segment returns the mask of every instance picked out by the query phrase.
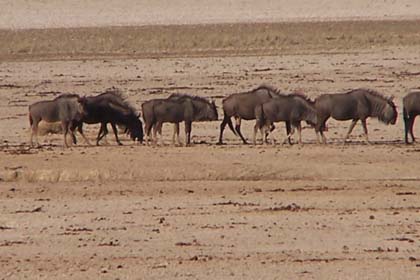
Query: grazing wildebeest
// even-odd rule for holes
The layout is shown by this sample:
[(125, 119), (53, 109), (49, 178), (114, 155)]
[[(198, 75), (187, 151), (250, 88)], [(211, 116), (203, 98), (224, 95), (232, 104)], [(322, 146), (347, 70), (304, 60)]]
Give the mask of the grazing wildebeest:
[(417, 115), (420, 115), (420, 91), (415, 91), (417, 92), (411, 92), (406, 95), (403, 99), (403, 113), (405, 128), (405, 143), (409, 145), (408, 134), (410, 134), (413, 142), (417, 141), (416, 140), (413, 133), (413, 128), (415, 119)]
[(175, 136), (177, 137), (177, 141), (179, 144), (179, 123), (184, 121), (185, 127), (185, 143), (186, 145), (190, 144), (191, 130), (193, 121), (213, 121), (218, 119), (217, 109), (215, 103), (198, 96), (193, 96), (185, 94), (172, 94), (168, 99), (156, 99), (145, 102), (142, 106), (143, 112), (143, 116), (145, 123), (145, 131), (147, 139), (153, 126), (154, 142), (157, 143), (157, 133), (162, 134), (162, 125), (166, 122), (174, 123), (174, 127), (173, 142), (175, 142)]
[(39, 145), (38, 140), (38, 125), (41, 120), (48, 122), (61, 122), (64, 135), (64, 146), (68, 148), (66, 137), (69, 132), (74, 137), (74, 132), (70, 129), (73, 124), (83, 118), (84, 112), (80, 97), (76, 94), (62, 94), (54, 99), (47, 101), (39, 101), (29, 106), (29, 119), (31, 130), (30, 142), (33, 146), (33, 136), (35, 133), (37, 145)]
[(267, 131), (272, 125), (275, 122), (284, 121), (286, 124), (287, 138), (291, 144), (290, 137), (293, 132), (293, 128), (297, 128), (298, 134), (298, 142), (302, 145), (301, 132), (301, 121), (305, 121), (311, 125), (315, 126), (317, 122), (317, 115), (314, 102), (302, 94), (291, 94), (287, 95), (279, 94), (275, 97), (257, 107), (255, 111), (256, 121), (254, 129), (254, 144), (256, 144), (256, 136), (258, 129), (260, 129), (264, 144), (266, 143)]
[[(223, 144), (223, 132), (227, 124), (234, 134), (239, 136), (242, 140), (244, 144), (248, 144), (246, 140), (243, 136), (240, 129), (241, 121), (242, 119), (247, 120), (251, 120), (255, 119), (255, 108), (275, 97), (279, 94), (280, 91), (270, 86), (262, 85), (257, 88), (252, 90), (248, 92), (236, 93), (229, 96), (223, 99), (223, 106), (224, 118), (220, 126), (220, 134), (218, 144)], [(234, 116), (236, 124), (234, 129), (231, 119)], [(272, 126), (271, 130), (275, 128)]]
[(315, 105), (318, 116), (318, 121), (316, 126), (316, 130), (319, 142), (319, 133), (322, 137), (323, 142), (326, 143), (326, 138), (323, 133), (327, 119), (331, 117), (337, 120), (353, 120), (344, 139), (345, 143), (359, 119), (362, 123), (367, 144), (369, 142), (366, 121), (367, 117), (375, 117), (385, 124), (395, 124), (397, 119), (397, 112), (396, 107), (392, 99), (384, 96), (376, 91), (368, 89), (356, 89), (345, 93), (337, 94), (324, 94), (315, 99)]
[(141, 142), (143, 141), (143, 129), (139, 114), (137, 114), (135, 110), (126, 100), (120, 92), (112, 89), (96, 96), (82, 97), (81, 102), (83, 105), (85, 113), (83, 117), (73, 128), (73, 129), (77, 128), (80, 134), (87, 140), (83, 132), (83, 123), (91, 124), (102, 123), (96, 140), (96, 144), (99, 145), (99, 141), (108, 134), (107, 124), (110, 123), (115, 135), (116, 140), (119, 145), (122, 145), (118, 137), (118, 132), (116, 126), (118, 124), (124, 125), (129, 133), (132, 140), (137, 140)]

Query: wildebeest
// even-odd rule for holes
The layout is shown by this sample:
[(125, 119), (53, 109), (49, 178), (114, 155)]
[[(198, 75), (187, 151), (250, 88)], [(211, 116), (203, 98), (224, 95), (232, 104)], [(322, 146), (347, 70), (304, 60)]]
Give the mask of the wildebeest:
[(408, 134), (410, 134), (413, 142), (415, 142), (415, 138), (413, 132), (413, 128), (415, 119), (417, 115), (420, 115), (420, 93), (419, 91), (415, 91), (407, 94), (403, 99), (403, 113), (405, 129), (405, 143), (409, 145)]
[(83, 118), (84, 112), (80, 97), (76, 94), (62, 94), (54, 99), (46, 101), (39, 101), (29, 106), (29, 119), (31, 130), (30, 142), (33, 146), (33, 136), (35, 133), (37, 145), (39, 145), (38, 140), (38, 125), (41, 120), (48, 122), (61, 122), (64, 134), (64, 146), (68, 148), (67, 139), (66, 139), (68, 132), (74, 137), (74, 133), (70, 128), (75, 122), (79, 121)]
[[(220, 134), (218, 144), (223, 144), (223, 132), (227, 124), (234, 134), (239, 136), (242, 140), (244, 144), (248, 144), (246, 140), (243, 136), (240, 129), (241, 121), (242, 119), (247, 120), (251, 120), (255, 119), (255, 108), (268, 101), (278, 95), (280, 91), (270, 86), (262, 85), (257, 88), (252, 90), (248, 92), (236, 93), (229, 96), (223, 99), (223, 106), (224, 118), (220, 126)], [(236, 124), (234, 129), (231, 119), (234, 116)]]
[(166, 122), (174, 123), (174, 127), (173, 142), (175, 142), (175, 136), (177, 137), (177, 141), (179, 144), (179, 123), (184, 121), (185, 127), (185, 143), (186, 145), (190, 144), (191, 130), (193, 121), (213, 121), (218, 119), (217, 109), (214, 102), (198, 96), (193, 96), (186, 94), (173, 94), (166, 99), (156, 99), (148, 101), (142, 104), (143, 118), (145, 122), (146, 144), (150, 135), (152, 127), (154, 142), (157, 143), (157, 133), (162, 134), (162, 125)]
[(107, 124), (110, 123), (115, 135), (116, 140), (119, 145), (122, 145), (118, 137), (116, 125), (121, 124), (125, 126), (132, 140), (137, 140), (141, 142), (143, 141), (143, 129), (139, 114), (137, 114), (134, 108), (126, 100), (118, 90), (110, 89), (103, 93), (96, 96), (81, 97), (81, 102), (83, 105), (85, 113), (83, 117), (73, 128), (73, 129), (77, 128), (80, 134), (87, 140), (83, 132), (83, 123), (92, 124), (100, 123), (101, 127), (96, 140), (96, 144), (99, 145), (99, 141), (108, 133)]
[[(168, 98), (164, 98), (160, 99), (154, 99), (146, 101), (142, 104), (142, 115), (144, 123), (145, 129), (144, 127), (145, 138), (145, 142), (148, 146), (150, 138), (152, 129), (153, 127), (156, 131), (156, 121), (154, 111), (155, 106), (160, 103), (165, 101)], [(175, 133), (174, 131), (173, 137), (175, 137)], [(174, 138), (173, 141), (174, 143)]]
[(344, 139), (345, 143), (359, 119), (362, 123), (367, 144), (369, 142), (366, 121), (367, 117), (375, 117), (385, 124), (395, 124), (397, 119), (397, 112), (396, 107), (392, 99), (384, 96), (376, 91), (368, 89), (356, 89), (345, 93), (337, 94), (324, 94), (315, 99), (315, 106), (317, 111), (318, 119), (316, 130), (319, 142), (319, 134), (321, 135), (324, 143), (326, 143), (326, 138), (323, 133), (327, 119), (331, 117), (337, 120), (353, 120)]
[(256, 119), (256, 123), (254, 129), (254, 144), (256, 144), (256, 136), (258, 129), (260, 129), (264, 144), (266, 141), (267, 131), (274, 122), (284, 121), (286, 124), (287, 137), (290, 143), (290, 139), (293, 128), (297, 128), (298, 134), (298, 142), (302, 145), (301, 132), (301, 121), (305, 121), (311, 125), (315, 126), (317, 122), (317, 115), (315, 107), (315, 103), (303, 94), (290, 94), (286, 95), (282, 94), (278, 94), (276, 97), (256, 107), (255, 113)]

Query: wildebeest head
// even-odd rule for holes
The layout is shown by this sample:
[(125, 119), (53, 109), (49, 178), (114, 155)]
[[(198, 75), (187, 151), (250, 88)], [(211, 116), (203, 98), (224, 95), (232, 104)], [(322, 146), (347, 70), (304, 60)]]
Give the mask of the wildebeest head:
[(218, 120), (218, 117), (217, 108), (214, 101), (210, 101), (205, 100), (204, 102), (199, 102), (201, 103), (200, 107), (201, 107), (198, 111), (197, 115), (195, 116), (195, 120), (200, 121), (213, 121)]
[(390, 124), (394, 125), (396, 122), (398, 114), (396, 107), (392, 99), (393, 98), (389, 98), (382, 112), (382, 114), (379, 119), (386, 124)]
[(214, 100), (211, 100), (210, 104), (209, 105), (208, 119), (212, 121), (217, 120), (218, 120), (218, 115), (217, 108), (215, 104)]
[(141, 143), (143, 142), (143, 138), (144, 134), (143, 131), (143, 127), (142, 123), (140, 119), (140, 114), (136, 115), (138, 116), (133, 117), (128, 128), (129, 128), (130, 138), (134, 141), (138, 141)]

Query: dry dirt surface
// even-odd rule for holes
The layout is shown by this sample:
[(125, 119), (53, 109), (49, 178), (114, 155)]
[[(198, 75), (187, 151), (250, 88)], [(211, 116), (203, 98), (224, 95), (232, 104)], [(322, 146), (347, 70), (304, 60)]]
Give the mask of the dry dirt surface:
[[(71, 30), (73, 40), (86, 45), (85, 34), (96, 34), (93, 42), (100, 42), (101, 35), (110, 51), (103, 51), (101, 43), (90, 45), (88, 53), (78, 49), (61, 52), (56, 48), (66, 30), (23, 31), (4, 43), (9, 46), (13, 38), (25, 48), (29, 39), (37, 40), (40, 32), (50, 39), (50, 43), (15, 54), (3, 45), (0, 54), (4, 59), (0, 67), (0, 279), (405, 279), (420, 279), (420, 182), (419, 145), (403, 145), (402, 98), (409, 90), (419, 87), (420, 63), (418, 21), (385, 22), (354, 22), (314, 24), (308, 29), (294, 23), (265, 26), (270, 38), (258, 39), (260, 25), (194, 26), (196, 32), (190, 36), (220, 29), (220, 38), (229, 38), (229, 30), (249, 29), (251, 35), (236, 38), (234, 44), (246, 46), (237, 55), (227, 39), (214, 45), (210, 39), (199, 52), (188, 44), (171, 54), (163, 51), (150, 55), (146, 46), (135, 56), (129, 56), (135, 41), (114, 41), (118, 33), (131, 33), (133, 29), (104, 28)], [(312, 97), (359, 87), (374, 88), (386, 95), (393, 95), (400, 113), (396, 126), (387, 126), (373, 119), (367, 121), (372, 145), (365, 144), (358, 125), (348, 145), (341, 142), (349, 123), (330, 120), (328, 124), (328, 145), (317, 145), (313, 129), (303, 130), (304, 145), (283, 145), (279, 143), (285, 135), (283, 124), (278, 124), (274, 135), (278, 145), (244, 145), (230, 130), (225, 131), (225, 145), (217, 146), (220, 121), (193, 124), (193, 144), (190, 148), (170, 145), (171, 125), (163, 126), (166, 145), (157, 147), (134, 144), (122, 135), (124, 146), (117, 146), (112, 136), (108, 136), (108, 144), (92, 147), (82, 144), (63, 150), (61, 135), (48, 135), (40, 139), (45, 145), (41, 148), (29, 148), (27, 106), (35, 101), (53, 98), (61, 93), (96, 94), (112, 86), (120, 87), (138, 109), (143, 101), (177, 92), (213, 97), (219, 107), (220, 120), (222, 98), (232, 93), (250, 90), (263, 83), (273, 85), (286, 92), (301, 91)], [(155, 32), (157, 40), (149, 44), (168, 46), (158, 27), (149, 26), (146, 32)], [(243, 133), (251, 138), (253, 122), (243, 121)], [(88, 137), (93, 140), (99, 126), (87, 126)], [(281, 39), (295, 30), (300, 34), (295, 41)], [(381, 31), (361, 33), (368, 26)], [(190, 29), (177, 26), (184, 37)], [(118, 42), (119, 48), (108, 42)], [(318, 40), (314, 34), (323, 34)]]

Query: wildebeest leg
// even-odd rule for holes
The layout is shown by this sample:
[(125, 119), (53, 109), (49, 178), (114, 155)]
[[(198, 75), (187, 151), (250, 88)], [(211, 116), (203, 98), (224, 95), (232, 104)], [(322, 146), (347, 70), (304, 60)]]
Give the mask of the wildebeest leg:
[(219, 140), (217, 144), (223, 144), (223, 139), (222, 141), (223, 136), (223, 132), (227, 123), (229, 118), (225, 115), (223, 120), (220, 126), (220, 131)]
[(256, 145), (256, 136), (259, 129), (261, 130), (262, 129), (260, 123), (259, 119), (258, 121), (257, 119), (256, 122), (254, 126), (253, 137), (253, 144)]
[(104, 141), (105, 143), (107, 145), (109, 144), (106, 138), (105, 138), (108, 133), (107, 124), (108, 123), (101, 123), (101, 125), (97, 138), (97, 143), (95, 144), (99, 145), (99, 141), (101, 141), (104, 137), (105, 139)]
[(405, 135), (404, 133), (405, 143), (408, 144), (409, 144), (408, 133), (409, 135), (410, 128), (411, 116), (406, 116), (406, 113), (404, 108), (404, 129)]
[[(177, 144), (180, 145), (181, 143), (180, 144), (179, 133), (179, 123), (174, 123), (174, 128), (172, 140), (173, 145)], [(176, 137), (177, 141), (175, 143), (175, 139)]]
[(157, 126), (160, 124), (156, 123), (153, 126), (153, 130), (152, 143), (153, 145), (157, 145), (157, 130), (158, 132)]
[(222, 137), (223, 139), (223, 133), (226, 126), (226, 124), (228, 124), (230, 129), (231, 129), (234, 134), (236, 135), (236, 131), (233, 129), (233, 125), (230, 117), (226, 115), (226, 113), (225, 112), (224, 118), (220, 126), (220, 131), (219, 140), (217, 144), (221, 145), (223, 142)]
[(296, 124), (296, 127), (298, 135), (298, 142), (301, 146), (303, 144), (302, 139), (301, 133), (302, 129), (300, 122)]
[(324, 134), (323, 130), (318, 131), (316, 132), (317, 136), (317, 140), (318, 144), (322, 143), (325, 144), (327, 143), (327, 139), (325, 135)]
[(74, 129), (72, 129), (74, 126), (74, 122), (72, 121), (69, 123), (68, 130), (70, 132), (74, 146), (75, 145), (77, 144), (77, 140), (74, 132)]
[(102, 123), (101, 122), (101, 126), (96, 139), (96, 145), (99, 146), (99, 143), (102, 138), (106, 135), (108, 134), (108, 132), (106, 124)]
[(318, 144), (322, 143), (323, 144), (327, 144), (327, 139), (325, 135), (324, 134), (324, 130), (325, 126), (320, 129), (322, 130), (316, 131), (317, 136), (317, 140)]
[(75, 135), (74, 129), (70, 129), (70, 131), (72, 136), (73, 144), (76, 145), (77, 143), (77, 139)]
[(317, 135), (317, 141), (319, 145), (321, 142), (320, 137), (322, 137), (322, 143), (325, 144), (327, 143), (327, 140), (324, 134), (324, 132), (326, 125), (326, 121), (328, 120), (329, 116), (323, 116), (317, 115), (318, 121), (315, 126), (315, 130)]
[(185, 139), (185, 146), (190, 145), (191, 132), (192, 128), (192, 122), (190, 121), (185, 121), (185, 136), (186, 134)]
[[(271, 123), (267, 129), (265, 133), (266, 138), (265, 142), (266, 141), (267, 144), (268, 142), (268, 140), (267, 139), (270, 133), (274, 131), (275, 127), (274, 123)], [(274, 138), (273, 137), (273, 142), (274, 142)], [(276, 143), (272, 143), (274, 144)]]
[(69, 128), (72, 133), (72, 138), (74, 146), (75, 145), (77, 144), (77, 140), (75, 134), (76, 127), (78, 127), (78, 123), (77, 126), (75, 122), (72, 122), (70, 126), (70, 128)]
[[(271, 132), (273, 131), (272, 128), (274, 126), (272, 122), (270, 125), (266, 125), (265, 127), (264, 136), (265, 136), (264, 143), (267, 144), (268, 144), (268, 139), (267, 139)], [(271, 143), (273, 146), (277, 144), (276, 143), (275, 138), (273, 133), (271, 137), (272, 138), (272, 142)]]
[(411, 116), (409, 120), (410, 120), (409, 127), (409, 132), (411, 136), (413, 142), (416, 142), (416, 140), (413, 133), (413, 129), (415, 120), (415, 116)]
[(102, 123), (101, 126), (100, 132), (101, 130), (103, 134), (100, 138), (101, 140), (104, 139), (105, 144), (108, 145), (109, 145), (109, 143), (107, 137), (107, 136), (109, 132), (107, 128), (107, 123)]
[(157, 134), (161, 135), (160, 136), (160, 143), (163, 147), (164, 143), (162, 135), (162, 130), (163, 122), (156, 122), (153, 129), (154, 139), (156, 146), (158, 143), (158, 139)]
[(40, 121), (36, 120), (32, 123), (31, 127), (30, 144), (33, 148), (33, 135), (35, 135), (36, 144), (38, 147), (40, 146), (38, 140), (38, 126), (39, 122)]
[(153, 143), (153, 139), (149, 139), (151, 138), (151, 132), (153, 127), (153, 123), (149, 122), (145, 122), (145, 134), (146, 132), (145, 139), (146, 145), (149, 145), (149, 141), (152, 141)]
[(248, 144), (246, 140), (243, 136), (241, 132), (241, 128), (240, 130), (241, 124), (241, 118), (239, 117), (235, 117), (235, 123), (236, 121), (235, 128), (235, 129), (237, 133), (240, 137), (242, 140), (244, 144)]
[(83, 123), (79, 124), (77, 128), (79, 133), (81, 134), (85, 142), (90, 146), (92, 145), (89, 140), (85, 135), (83, 131)]
[[(274, 125), (272, 122), (267, 121), (265, 125), (264, 126), (264, 133), (263, 142), (266, 144), (268, 144), (268, 137), (272, 131), (273, 131), (275, 126)], [(275, 140), (274, 137), (272, 137), (273, 139), (272, 143), (273, 145), (275, 144)]]
[(366, 139), (367, 144), (370, 144), (368, 137), (368, 132), (367, 128), (366, 119), (362, 120), (361, 120), (365, 136), (365, 141)]
[(290, 121), (286, 121), (285, 123), (287, 136), (286, 137), (283, 141), (284, 144), (286, 141), (286, 139), (291, 146), (292, 144), (291, 140), (291, 136), (294, 132), (294, 129), (292, 129)]
[(115, 123), (111, 122), (111, 126), (113, 130), (115, 137), (116, 141), (120, 146), (123, 145), (119, 139), (118, 136), (118, 131), (116, 126)]
[(62, 121), (62, 127), (64, 134), (64, 147), (67, 147), (65, 148), (69, 147), (67, 143), (67, 136), (69, 128), (69, 123), (65, 121)]
[[(347, 141), (357, 122), (358, 120), (356, 119), (354, 120), (352, 120), (352, 122), (344, 139), (344, 144)], [(363, 126), (363, 122), (362, 120), (362, 124)]]
[(263, 144), (266, 144), (267, 143), (267, 139), (268, 133), (266, 131), (266, 127), (265, 125), (261, 127), (260, 130), (262, 141)]
[[(269, 135), (270, 128), (269, 124), (264, 124), (260, 129), (260, 131), (263, 145), (264, 144), (268, 144), (267, 136)], [(273, 143), (274, 145), (274, 141), (273, 139)]]

